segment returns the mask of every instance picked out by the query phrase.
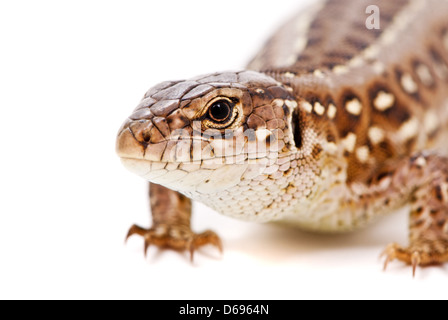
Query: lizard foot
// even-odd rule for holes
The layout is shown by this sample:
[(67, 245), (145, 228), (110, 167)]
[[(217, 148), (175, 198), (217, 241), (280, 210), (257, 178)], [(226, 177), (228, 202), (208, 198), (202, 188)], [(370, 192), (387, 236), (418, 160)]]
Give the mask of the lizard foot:
[(396, 259), (404, 262), (412, 266), (413, 275), (415, 278), (416, 268), (420, 266), (440, 264), (448, 262), (448, 243), (443, 243), (439, 241), (431, 242), (427, 241), (423, 243), (413, 245), (407, 248), (404, 248), (395, 243), (389, 244), (381, 255), (381, 257), (385, 256), (384, 270), (386, 270), (388, 263)]
[(215, 232), (208, 230), (198, 234), (193, 232), (189, 227), (173, 225), (160, 224), (149, 229), (145, 229), (134, 224), (130, 229), (126, 238), (126, 240), (133, 235), (137, 234), (143, 237), (145, 241), (144, 250), (145, 256), (150, 245), (154, 245), (163, 248), (169, 248), (181, 251), (188, 250), (190, 253), (191, 262), (193, 259), (195, 250), (204, 245), (210, 244), (218, 248), (222, 254), (222, 244), (220, 238)]

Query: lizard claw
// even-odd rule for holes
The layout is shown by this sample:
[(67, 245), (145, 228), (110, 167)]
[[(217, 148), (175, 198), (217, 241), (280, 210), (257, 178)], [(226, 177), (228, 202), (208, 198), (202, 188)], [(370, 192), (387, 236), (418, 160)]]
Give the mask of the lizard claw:
[(144, 235), (144, 254), (145, 258), (147, 257), (147, 253), (148, 249), (151, 244), (151, 235), (152, 234), (148, 233)]
[(195, 234), (194, 236), (189, 243), (188, 247), (189, 247), (191, 261), (193, 262), (195, 250), (200, 247), (207, 244), (210, 244), (216, 247), (222, 255), (222, 243), (219, 237), (215, 232), (208, 230), (200, 234)]
[(137, 234), (141, 236), (144, 236), (147, 231), (147, 230), (136, 225), (133, 225), (129, 230), (125, 240), (125, 244), (131, 236), (135, 234)]
[(417, 267), (434, 263), (438, 263), (438, 261), (433, 261), (434, 257), (415, 247), (411, 246), (408, 248), (404, 248), (395, 243), (389, 244), (383, 252), (380, 257), (385, 257), (384, 268), (385, 271), (390, 261), (397, 260), (403, 261), (412, 267), (412, 272), (414, 279), (416, 273)]
[(388, 264), (396, 258), (395, 251), (398, 246), (397, 244), (393, 243), (394, 244), (389, 244), (380, 255), (380, 258), (385, 257), (384, 265), (383, 267), (383, 271), (386, 271)]
[(148, 248), (153, 245), (163, 248), (169, 248), (181, 251), (186, 250), (190, 251), (190, 258), (193, 262), (194, 253), (199, 247), (210, 244), (218, 248), (221, 254), (222, 252), (222, 244), (220, 238), (215, 232), (208, 230), (199, 234), (193, 232), (189, 227), (174, 225), (167, 226), (169, 225), (160, 224), (162, 225), (157, 225), (149, 229), (145, 229), (134, 224), (130, 229), (125, 240), (134, 235), (141, 235), (144, 239), (144, 253), (146, 258)]
[(412, 254), (411, 259), (412, 268), (413, 272), (413, 277), (415, 278), (416, 269), (419, 264), (420, 266), (421, 260), (421, 256), (419, 252), (418, 251), (414, 251)]
[(386, 271), (388, 265), (390, 261), (391, 261), (393, 260), (389, 257), (391, 256), (386, 256), (383, 267), (383, 271)]

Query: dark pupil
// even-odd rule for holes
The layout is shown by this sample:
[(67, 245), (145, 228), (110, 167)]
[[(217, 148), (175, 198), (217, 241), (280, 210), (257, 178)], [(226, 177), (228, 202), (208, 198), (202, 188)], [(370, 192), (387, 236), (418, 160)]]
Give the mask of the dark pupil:
[(224, 100), (220, 100), (216, 102), (210, 107), (210, 108), (209, 112), (212, 119), (218, 121), (222, 121), (226, 119), (230, 114), (231, 109), (230, 106), (229, 102), (228, 102)]

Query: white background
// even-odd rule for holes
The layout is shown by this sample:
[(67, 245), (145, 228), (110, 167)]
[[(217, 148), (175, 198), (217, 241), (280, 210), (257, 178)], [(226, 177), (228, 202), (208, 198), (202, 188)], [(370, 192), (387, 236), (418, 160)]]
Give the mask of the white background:
[(122, 122), (137, 104), (145, 91), (156, 83), (216, 71), (243, 68), (271, 32), (304, 3), (297, 0), (269, 1), (252, 0), (199, 1), (2, 1), (0, 5), (0, 122), (1, 151), (0, 180), (0, 298), (89, 298), (186, 299), (208, 298), (236, 299), (361, 298), (447, 298), (446, 285), (448, 266), (419, 269), (413, 281), (410, 268), (394, 262), (384, 274), (378, 255), (389, 242), (407, 243), (407, 218), (404, 212), (383, 219), (368, 229), (345, 235), (316, 235), (274, 225), (257, 225), (226, 218), (201, 205), (195, 205), (194, 230), (214, 229), (222, 237), (225, 250), (223, 256), (208, 246), (198, 253), (193, 265), (186, 254), (150, 249), (147, 260), (143, 259), (142, 238), (132, 238), (125, 246), (124, 238), (130, 225), (136, 222), (147, 227), (149, 223), (146, 183), (124, 169), (114, 151), (115, 135)]

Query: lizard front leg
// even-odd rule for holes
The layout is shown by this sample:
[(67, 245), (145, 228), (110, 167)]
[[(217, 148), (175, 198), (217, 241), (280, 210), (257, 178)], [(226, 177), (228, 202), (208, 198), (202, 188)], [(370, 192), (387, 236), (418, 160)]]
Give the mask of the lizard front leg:
[(448, 262), (448, 158), (436, 155), (429, 155), (420, 153), (400, 163), (396, 174), (391, 177), (391, 185), (392, 195), (402, 193), (398, 190), (405, 190), (404, 195), (408, 195), (411, 203), (409, 245), (405, 248), (395, 243), (389, 245), (384, 252), (385, 257), (385, 269), (390, 261), (397, 259), (413, 266), (413, 275), (418, 265), (424, 265), (439, 264)]
[(221, 239), (212, 231), (208, 230), (199, 234), (192, 231), (190, 226), (191, 214), (191, 200), (180, 193), (156, 184), (150, 183), (149, 190), (150, 203), (153, 225), (149, 230), (133, 224), (129, 231), (126, 239), (136, 234), (144, 237), (145, 243), (145, 256), (149, 246), (154, 245), (163, 248), (169, 248), (181, 251), (188, 250), (190, 253), (191, 260), (193, 260), (194, 252), (197, 248), (207, 244), (212, 244), (222, 251)]

